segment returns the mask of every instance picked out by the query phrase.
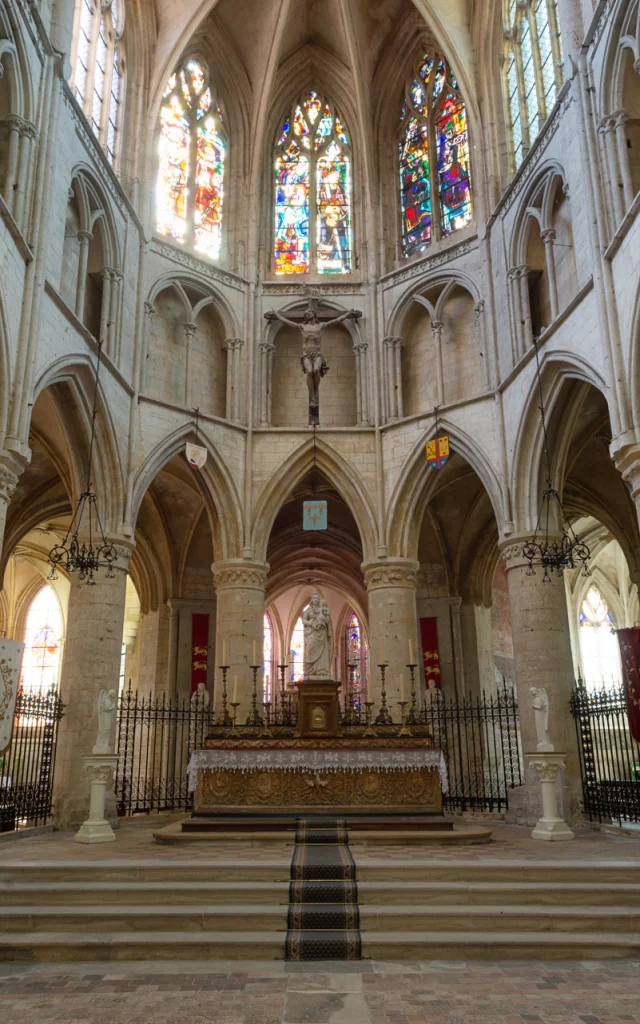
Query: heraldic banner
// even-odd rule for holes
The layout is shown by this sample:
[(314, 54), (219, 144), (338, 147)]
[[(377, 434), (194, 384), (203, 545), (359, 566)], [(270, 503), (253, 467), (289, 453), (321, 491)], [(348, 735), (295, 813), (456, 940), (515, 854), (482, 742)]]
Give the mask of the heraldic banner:
[(11, 740), (15, 706), (19, 685), (20, 673), (24, 643), (2, 638), (0, 642), (0, 754), (7, 748)]
[(197, 690), (198, 684), (202, 682), (206, 687), (207, 679), (208, 655), (209, 613), (192, 613), (192, 660), (191, 683), (191, 694)]
[(420, 632), (426, 689), (433, 683), (439, 690), (441, 686), (440, 662), (437, 624), (437, 617), (420, 618)]
[(621, 655), (628, 720), (631, 734), (636, 742), (640, 742), (640, 627), (618, 629), (617, 634)]

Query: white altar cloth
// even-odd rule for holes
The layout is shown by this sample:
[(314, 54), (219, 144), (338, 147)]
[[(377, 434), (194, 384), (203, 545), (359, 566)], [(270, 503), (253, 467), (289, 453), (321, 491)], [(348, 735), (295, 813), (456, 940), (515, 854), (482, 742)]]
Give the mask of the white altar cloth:
[(187, 768), (189, 792), (196, 790), (199, 769), (226, 770), (245, 772), (258, 770), (281, 769), (287, 771), (375, 771), (416, 770), (423, 768), (438, 768), (442, 792), (448, 793), (448, 778), (446, 764), (441, 750), (353, 750), (263, 751), (225, 750), (205, 749), (193, 751)]

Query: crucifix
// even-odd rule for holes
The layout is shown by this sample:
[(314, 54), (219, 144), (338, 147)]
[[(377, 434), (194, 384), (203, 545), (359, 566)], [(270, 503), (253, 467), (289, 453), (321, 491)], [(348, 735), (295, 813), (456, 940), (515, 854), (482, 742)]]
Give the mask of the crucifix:
[(321, 378), (328, 372), (329, 367), (321, 350), (321, 341), (324, 330), (350, 319), (357, 319), (363, 315), (360, 311), (352, 309), (339, 316), (321, 323), (316, 311), (314, 300), (309, 298), (306, 311), (299, 322), (288, 319), (278, 312), (271, 310), (265, 313), (265, 319), (279, 321), (283, 324), (299, 331), (302, 335), (301, 369), (306, 376), (309, 395), (309, 426), (319, 426), (319, 386)]

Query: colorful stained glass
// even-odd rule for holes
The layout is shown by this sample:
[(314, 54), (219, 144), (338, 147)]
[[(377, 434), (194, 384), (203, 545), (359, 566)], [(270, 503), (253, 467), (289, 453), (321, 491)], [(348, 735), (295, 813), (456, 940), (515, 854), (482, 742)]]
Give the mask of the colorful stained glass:
[(278, 143), (278, 153), (275, 163), (276, 184), (274, 257), (275, 271), (281, 274), (306, 273), (313, 267), (319, 273), (349, 273), (351, 269), (351, 226), (350, 221), (351, 177), (348, 135), (329, 104), (314, 91), (310, 91), (283, 124)]
[[(164, 94), (160, 115), (159, 168), (157, 191), (157, 231), (189, 245), (213, 259), (219, 258), (221, 246), (222, 212), (224, 192), (224, 166), (226, 145), (219, 106), (213, 99), (206, 70), (199, 62), (190, 59), (170, 78)], [(195, 141), (195, 160), (191, 157)]]
[(354, 704), (358, 710), (367, 697), (368, 661), (368, 648), (358, 616), (354, 612), (348, 622), (346, 634), (347, 654), (347, 665), (356, 665), (353, 676), (353, 686)]
[(466, 112), (464, 104), (450, 93), (441, 106), (442, 113), (436, 122), (436, 139), (438, 158), (438, 176), (441, 229), (442, 236), (446, 237), (454, 231), (467, 225), (471, 220), (471, 200), (469, 178), (468, 134), (466, 124)]
[(290, 647), (290, 681), (300, 681), (304, 676), (304, 628), (302, 620), (302, 616), (300, 616), (297, 621), (292, 632)]
[[(469, 152), (466, 110), (455, 79), (445, 59), (427, 54), (419, 61), (417, 70), (409, 80), (402, 109), (399, 155), (403, 252), (405, 256), (421, 251), (432, 241), (434, 234), (433, 216), (434, 192), (436, 192), (440, 214), (436, 227), (438, 237), (444, 237), (465, 226), (471, 221), (472, 212), (469, 173)], [(431, 156), (433, 146), (438, 162)]]
[(583, 677), (588, 690), (619, 687), (622, 681), (619, 647), (612, 616), (597, 586), (591, 586), (582, 604), (579, 616), (579, 635)]
[(25, 648), (22, 662), (20, 684), (25, 691), (45, 693), (57, 686), (59, 674), (62, 630), (62, 619), (59, 602), (52, 587), (48, 585), (43, 587), (31, 603), (27, 617), (25, 633)]
[(273, 633), (271, 623), (269, 616), (265, 612), (263, 621), (263, 701), (272, 701), (273, 665)]

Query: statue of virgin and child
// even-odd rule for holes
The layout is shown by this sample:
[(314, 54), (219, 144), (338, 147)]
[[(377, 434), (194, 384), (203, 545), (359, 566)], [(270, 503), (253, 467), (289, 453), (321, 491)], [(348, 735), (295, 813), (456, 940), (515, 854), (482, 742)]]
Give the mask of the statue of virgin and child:
[(304, 653), (303, 670), (305, 679), (332, 679), (333, 632), (329, 610), (326, 603), (317, 592), (312, 595), (310, 603), (302, 616), (304, 631)]

